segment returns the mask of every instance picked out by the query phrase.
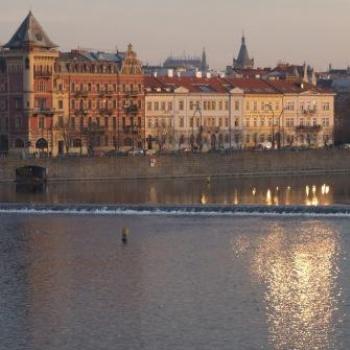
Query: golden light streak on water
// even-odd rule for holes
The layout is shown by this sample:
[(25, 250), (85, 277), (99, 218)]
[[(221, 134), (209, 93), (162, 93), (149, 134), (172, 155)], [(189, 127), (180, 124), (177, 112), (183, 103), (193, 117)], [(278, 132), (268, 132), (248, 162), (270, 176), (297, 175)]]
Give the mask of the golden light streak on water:
[(234, 205), (238, 205), (239, 203), (238, 197), (238, 193), (237, 189), (235, 189), (234, 194)]
[(307, 185), (305, 189), (306, 196), (308, 197), (310, 193), (310, 187)]
[(270, 206), (272, 205), (272, 196), (271, 191), (272, 190), (268, 189), (266, 195), (266, 204)]
[(315, 222), (304, 223), (292, 238), (286, 234), (285, 230), (282, 226), (275, 224), (271, 227), (271, 232), (264, 237), (258, 237), (253, 241), (240, 237), (233, 243), (234, 254), (241, 259), (246, 255), (252, 278), (255, 282), (264, 286), (265, 290), (265, 308), (267, 322), (269, 330), (269, 340), (275, 350), (334, 349), (333, 336), (337, 326), (334, 315), (337, 310), (342, 292), (337, 282), (338, 270), (338, 257), (339, 251), (338, 234), (334, 229), (323, 222)]

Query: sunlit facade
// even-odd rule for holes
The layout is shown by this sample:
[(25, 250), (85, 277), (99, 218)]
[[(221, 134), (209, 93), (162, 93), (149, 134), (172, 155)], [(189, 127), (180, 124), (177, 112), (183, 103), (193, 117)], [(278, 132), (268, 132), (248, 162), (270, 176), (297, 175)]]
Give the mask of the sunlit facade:
[(125, 52), (108, 53), (83, 50), (73, 50), (67, 53), (60, 52), (57, 45), (52, 42), (32, 13), (29, 13), (19, 28), (1, 52), (0, 59), (0, 152), (21, 153), (46, 153), (54, 156), (70, 153), (83, 154), (119, 150), (142, 149), (144, 138), (144, 104), (143, 77), (141, 65), (131, 44)]
[(148, 149), (175, 150), (181, 149), (206, 151), (215, 149), (272, 148), (296, 147), (319, 148), (333, 144), (334, 114), (334, 94), (301, 82), (259, 80), (254, 79), (208, 78), (146, 77), (145, 82), (145, 118)]

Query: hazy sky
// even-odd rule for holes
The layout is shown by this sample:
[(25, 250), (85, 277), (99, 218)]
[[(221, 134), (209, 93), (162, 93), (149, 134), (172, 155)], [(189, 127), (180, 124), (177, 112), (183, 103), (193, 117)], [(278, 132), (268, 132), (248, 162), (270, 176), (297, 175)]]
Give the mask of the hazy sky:
[(64, 51), (78, 46), (97, 49), (113, 50), (116, 46), (123, 51), (129, 42), (133, 43), (143, 62), (157, 64), (165, 59), (168, 55), (199, 54), (206, 46), (209, 64), (216, 69), (225, 67), (232, 62), (233, 54), (237, 55), (239, 49), (242, 30), (245, 32), (250, 55), (254, 56), (257, 66), (270, 66), (281, 60), (296, 63), (308, 62), (318, 69), (326, 69), (331, 61), (334, 66), (344, 67), (350, 64), (350, 0), (1, 0), (0, 23), (0, 44), (7, 41), (31, 8), (50, 36)]

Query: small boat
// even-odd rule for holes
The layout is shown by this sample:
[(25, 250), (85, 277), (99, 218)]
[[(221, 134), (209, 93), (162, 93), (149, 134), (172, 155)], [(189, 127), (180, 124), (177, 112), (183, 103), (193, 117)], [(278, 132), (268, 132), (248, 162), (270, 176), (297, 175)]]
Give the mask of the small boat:
[(19, 184), (37, 185), (38, 184), (46, 184), (47, 180), (47, 169), (43, 167), (37, 166), (23, 166), (25, 167), (17, 168), (16, 171), (16, 183)]

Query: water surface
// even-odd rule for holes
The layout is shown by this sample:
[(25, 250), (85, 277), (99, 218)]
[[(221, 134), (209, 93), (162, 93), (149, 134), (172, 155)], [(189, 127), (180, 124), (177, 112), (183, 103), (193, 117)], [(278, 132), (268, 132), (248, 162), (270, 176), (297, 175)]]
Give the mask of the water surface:
[(313, 176), (253, 178), (240, 179), (230, 178), (196, 179), (141, 180), (98, 182), (75, 182), (51, 183), (45, 188), (34, 193), (26, 188), (18, 187), (14, 184), (0, 184), (0, 202), (47, 203), (63, 203), (67, 204), (76, 203), (92, 203), (96, 204), (107, 203), (114, 204), (123, 203), (136, 204), (140, 203), (149, 204), (248, 204), (271, 205), (305, 205), (312, 206), (350, 203), (350, 183), (348, 175), (334, 175), (330, 176)]
[[(350, 349), (350, 288), (349, 284), (350, 268), (348, 263), (350, 252), (350, 219), (243, 217), (206, 217), (134, 216), (12, 215), (2, 214), (0, 218), (0, 347), (8, 350), (137, 349), (199, 349), (203, 350), (222, 349), (298, 349)], [(128, 246), (121, 246), (119, 233), (125, 224), (130, 228), (131, 234)]]

